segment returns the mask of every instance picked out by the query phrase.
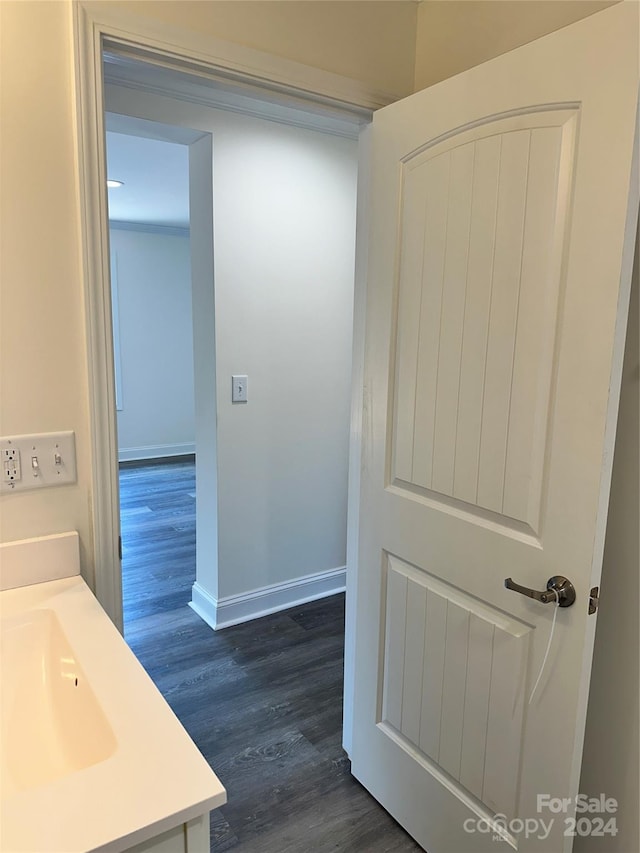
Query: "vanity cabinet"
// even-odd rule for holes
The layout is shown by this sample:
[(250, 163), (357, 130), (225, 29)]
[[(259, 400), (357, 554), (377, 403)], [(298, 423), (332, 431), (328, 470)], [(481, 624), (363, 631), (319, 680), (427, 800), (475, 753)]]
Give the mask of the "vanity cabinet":
[(209, 853), (210, 848), (209, 835), (209, 814), (207, 813), (191, 820), (146, 841), (127, 849), (124, 853)]

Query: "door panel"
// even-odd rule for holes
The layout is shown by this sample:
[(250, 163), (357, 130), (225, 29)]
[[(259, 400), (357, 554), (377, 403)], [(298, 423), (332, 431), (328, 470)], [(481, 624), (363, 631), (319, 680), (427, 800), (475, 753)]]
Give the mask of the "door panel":
[(387, 555), (386, 578), (385, 654), (382, 676), (382, 703), (380, 727), (411, 751), (419, 750), (419, 760), (427, 767), (445, 772), (456, 788), (496, 811), (515, 817), (515, 785), (517, 781), (524, 703), (524, 693), (531, 627), (445, 584), (436, 577), (391, 555)]
[(468, 131), (459, 132), (403, 162), (399, 177), (401, 216), (397, 323), (395, 333), (394, 429), (392, 439), (392, 483), (411, 486), (415, 493), (445, 499), (472, 515), (479, 508), (496, 514), (496, 521), (538, 535), (556, 325), (562, 283), (560, 263), (567, 233), (577, 109), (553, 109), (494, 120)]
[[(564, 837), (564, 815), (556, 816), (548, 837), (523, 833), (517, 821), (553, 817), (537, 811), (537, 795), (576, 796), (596, 617), (587, 613), (589, 589), (599, 581), (619, 377), (620, 331), (624, 326), (631, 266), (624, 261), (635, 234), (629, 210), (637, 215), (638, 189), (631, 180), (638, 91), (638, 6), (623, 3), (379, 111), (373, 125), (370, 246), (365, 368), (352, 769), (358, 779), (430, 853), (472, 853), (503, 848), (544, 853), (571, 850), (572, 837)], [(554, 574), (566, 575), (576, 587), (576, 604), (558, 610), (551, 649), (533, 701), (529, 696), (544, 659), (555, 608), (503, 588), (507, 577), (540, 591)]]

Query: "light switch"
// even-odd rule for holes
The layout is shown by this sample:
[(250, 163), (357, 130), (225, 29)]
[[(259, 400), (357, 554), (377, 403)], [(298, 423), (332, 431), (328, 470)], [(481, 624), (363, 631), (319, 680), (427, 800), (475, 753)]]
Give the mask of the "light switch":
[(247, 395), (247, 382), (248, 378), (247, 375), (232, 375), (232, 402), (236, 403), (243, 402), (247, 402), (248, 398)]

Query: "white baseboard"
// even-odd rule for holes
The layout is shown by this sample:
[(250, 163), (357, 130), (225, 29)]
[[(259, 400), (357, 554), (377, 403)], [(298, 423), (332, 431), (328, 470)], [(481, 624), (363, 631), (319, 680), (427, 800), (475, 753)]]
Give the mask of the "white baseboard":
[(192, 588), (192, 599), (189, 603), (193, 610), (212, 628), (216, 630), (242, 623), (314, 600), (323, 598), (344, 591), (346, 583), (346, 567), (336, 569), (309, 575), (289, 581), (260, 588), (249, 592), (223, 598), (217, 600), (196, 582)]
[(120, 462), (125, 461), (136, 461), (141, 460), (184, 455), (195, 454), (196, 448), (195, 443), (186, 443), (184, 444), (167, 444), (146, 446), (130, 448), (120, 448), (118, 451), (118, 459)]
[(210, 595), (205, 588), (200, 585), (196, 581), (192, 587), (192, 598), (189, 605), (205, 623), (215, 630), (217, 626), (216, 624), (217, 608), (217, 600)]

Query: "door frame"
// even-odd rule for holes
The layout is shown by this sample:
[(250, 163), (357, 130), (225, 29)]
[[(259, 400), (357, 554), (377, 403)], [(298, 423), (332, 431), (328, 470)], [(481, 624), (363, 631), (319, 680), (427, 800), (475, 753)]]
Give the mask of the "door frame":
[[(113, 340), (112, 330), (106, 161), (103, 49), (107, 44), (134, 58), (180, 72), (184, 70), (281, 104), (302, 105), (334, 117), (338, 113), (367, 126), (375, 110), (402, 98), (401, 94), (380, 91), (351, 79), (236, 44), (212, 39), (193, 31), (182, 30), (102, 3), (87, 4), (79, 0), (72, 5), (75, 101), (84, 306), (87, 349), (88, 415), (91, 453), (90, 475), (92, 542), (87, 555), (95, 577), (95, 595), (118, 629), (123, 631), (119, 493)], [(353, 666), (353, 615), (355, 611), (355, 572), (357, 564), (366, 269), (366, 174), (358, 175), (358, 229), (356, 237), (356, 259), (347, 542), (347, 609), (345, 685), (345, 748), (349, 751), (351, 724), (351, 670)], [(359, 153), (360, 168), (368, 164), (368, 134), (363, 132)]]

